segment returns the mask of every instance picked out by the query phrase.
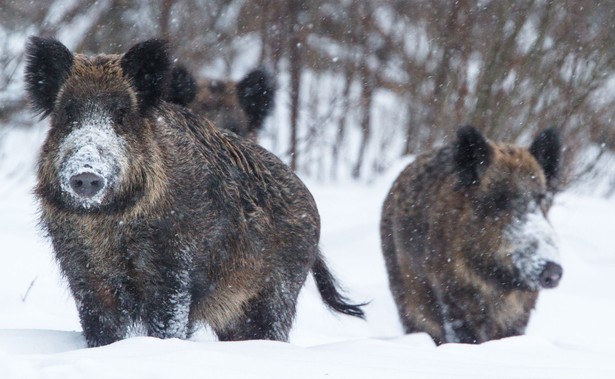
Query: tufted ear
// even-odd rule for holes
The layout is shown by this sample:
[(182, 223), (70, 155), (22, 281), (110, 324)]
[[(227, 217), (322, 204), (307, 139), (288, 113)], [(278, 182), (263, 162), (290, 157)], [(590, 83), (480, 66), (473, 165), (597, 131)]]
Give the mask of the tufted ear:
[(44, 117), (48, 116), (53, 110), (54, 104), (61, 87), (70, 73), (73, 63), (73, 54), (61, 43), (55, 39), (32, 36), (28, 41), (25, 48), (26, 60), (25, 75), (26, 89), (32, 103), (33, 109)]
[(166, 101), (180, 105), (185, 106), (192, 102), (196, 96), (197, 92), (197, 85), (196, 81), (190, 72), (184, 67), (180, 65), (175, 65), (171, 72), (171, 77), (168, 90), (165, 96), (165, 101)]
[(250, 122), (250, 130), (256, 130), (260, 129), (265, 118), (269, 115), (272, 110), (274, 105), (275, 89), (275, 84), (274, 80), (267, 70), (259, 68), (250, 72), (241, 80), (237, 84), (237, 92), (238, 100), (242, 108), (246, 113)]
[(144, 113), (150, 108), (157, 105), (161, 99), (165, 90), (166, 80), (168, 74), (171, 66), (171, 61), (169, 57), (166, 40), (152, 39), (147, 41), (136, 44), (125, 53), (121, 60), (121, 66), (124, 73), (132, 82), (137, 91), (140, 111)]
[(558, 188), (560, 166), (561, 160), (561, 155), (562, 145), (560, 135), (556, 128), (549, 128), (541, 132), (533, 141), (529, 149), (530, 153), (534, 156), (543, 169), (547, 182), (548, 189), (555, 192)]
[(471, 126), (461, 126), (457, 132), (457, 139), (454, 145), (454, 159), (457, 172), (459, 177), (459, 181), (462, 186), (471, 186), (479, 183), (480, 175), (489, 164), (491, 159), (491, 149), (487, 141), (477, 129)]

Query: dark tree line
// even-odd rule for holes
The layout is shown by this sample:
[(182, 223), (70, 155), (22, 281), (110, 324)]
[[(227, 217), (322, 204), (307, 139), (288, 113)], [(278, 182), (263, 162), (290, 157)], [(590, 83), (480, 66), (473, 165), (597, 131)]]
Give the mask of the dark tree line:
[(325, 179), (341, 176), (367, 178), (384, 169), (401, 155), (417, 153), (449, 139), (458, 124), (474, 124), (490, 138), (525, 143), (540, 129), (557, 125), (569, 141), (565, 159), (572, 160), (587, 146), (595, 145), (608, 152), (615, 149), (615, 97), (611, 88), (615, 71), (615, 9), (610, 2), (551, 0), (480, 1), (408, 0), (317, 0), (313, 1), (273, 0), (101, 0), (94, 2), (33, 1), (3, 1), (0, 13), (0, 122), (8, 124), (20, 121), (24, 104), (19, 75), (23, 59), (18, 43), (31, 33), (61, 37), (73, 50), (89, 52), (122, 52), (135, 41), (158, 36), (170, 40), (175, 56), (199, 76), (215, 75), (232, 76), (238, 67), (263, 65), (270, 68), (278, 77), (280, 93), (276, 114), (262, 140), (297, 170)]

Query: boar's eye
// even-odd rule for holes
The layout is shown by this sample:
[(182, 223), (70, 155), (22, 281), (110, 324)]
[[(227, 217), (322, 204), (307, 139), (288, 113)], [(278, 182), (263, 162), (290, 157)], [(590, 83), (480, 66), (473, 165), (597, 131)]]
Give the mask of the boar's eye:
[(534, 195), (535, 199), (537, 205), (546, 213), (547, 210), (551, 207), (553, 199), (551, 195), (545, 192), (541, 192)]
[(504, 191), (501, 192), (499, 192), (494, 196), (492, 206), (493, 204), (493, 210), (497, 212), (503, 212), (508, 210), (511, 208), (512, 198), (511, 193)]
[(220, 81), (214, 80), (209, 84), (209, 88), (212, 93), (218, 95), (222, 94), (225, 90), (226, 87), (224, 83)]
[(496, 190), (486, 195), (481, 206), (485, 215), (494, 215), (496, 216), (504, 212), (511, 210), (513, 206), (513, 195), (510, 191), (506, 190)]
[(539, 204), (541, 204), (545, 202), (547, 197), (546, 193), (537, 193), (535, 196), (536, 202)]
[(119, 99), (113, 102), (111, 108), (111, 112), (113, 120), (116, 124), (123, 125), (125, 124), (126, 120), (130, 113), (131, 109), (129, 103), (123, 100)]
[(69, 100), (62, 104), (59, 110), (58, 114), (57, 123), (64, 125), (70, 124), (76, 122), (78, 118), (79, 108), (76, 102)]

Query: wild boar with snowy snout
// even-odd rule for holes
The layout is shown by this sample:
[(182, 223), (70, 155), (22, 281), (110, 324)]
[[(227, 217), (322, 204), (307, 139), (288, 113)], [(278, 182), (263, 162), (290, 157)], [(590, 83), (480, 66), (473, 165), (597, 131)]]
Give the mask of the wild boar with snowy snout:
[(275, 156), (251, 142), (221, 131), (185, 108), (163, 101), (171, 63), (165, 42), (156, 39), (137, 44), (124, 54), (87, 56), (73, 53), (55, 39), (32, 37), (27, 44), (26, 86), (34, 108), (52, 121), (38, 161), (36, 194), (41, 206), (41, 223), (51, 239), (54, 254), (74, 296), (88, 347), (108, 344), (137, 333), (163, 338), (188, 338), (198, 325), (208, 324), (221, 340), (269, 339), (286, 341), (294, 318), (298, 294), (311, 270), (323, 301), (333, 310), (353, 316), (364, 316), (360, 306), (350, 304), (337, 290), (335, 279), (328, 270), (319, 251), (320, 218), (314, 200), (304, 184)]
[(523, 334), (540, 289), (557, 287), (563, 271), (559, 263), (554, 233), (546, 217), (553, 196), (557, 189), (561, 144), (558, 133), (552, 128), (539, 133), (529, 149), (488, 141), (473, 127), (467, 126), (459, 129), (454, 143), (420, 156), (403, 170), (393, 185), (383, 205), (381, 221), (381, 241), (391, 290), (406, 333), (427, 332), (437, 344), (449, 342), (479, 343), (489, 340)]

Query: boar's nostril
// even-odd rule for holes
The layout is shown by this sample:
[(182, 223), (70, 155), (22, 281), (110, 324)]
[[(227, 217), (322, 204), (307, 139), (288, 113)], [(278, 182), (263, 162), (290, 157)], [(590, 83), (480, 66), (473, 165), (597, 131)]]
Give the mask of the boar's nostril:
[(562, 267), (558, 264), (554, 262), (548, 261), (540, 275), (540, 285), (544, 288), (553, 288), (557, 286), (562, 276), (563, 272)]
[(76, 175), (75, 175), (70, 178), (70, 185), (74, 192), (80, 196), (89, 198), (92, 197), (102, 190), (104, 186), (104, 179), (101, 177), (93, 173), (81, 173)]

